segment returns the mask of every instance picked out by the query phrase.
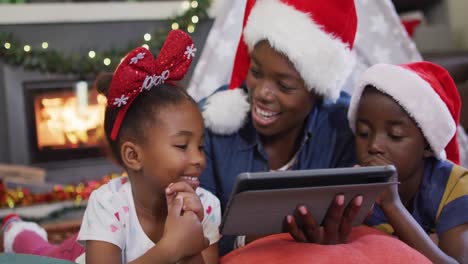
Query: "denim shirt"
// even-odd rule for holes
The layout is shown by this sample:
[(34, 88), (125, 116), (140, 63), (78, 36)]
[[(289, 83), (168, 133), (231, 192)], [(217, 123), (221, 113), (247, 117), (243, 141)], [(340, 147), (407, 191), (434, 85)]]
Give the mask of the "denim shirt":
[[(291, 169), (296, 170), (326, 168), (349, 167), (355, 165), (355, 152), (354, 137), (348, 125), (347, 113), (350, 97), (346, 93), (342, 92), (337, 102), (333, 103), (325, 101), (315, 106), (307, 117), (303, 133), (302, 143), (299, 148), (296, 161)], [(205, 146), (207, 165), (201, 177), (201, 186), (216, 195), (220, 200), (223, 212), (226, 206), (237, 175), (244, 172), (255, 172), (270, 171), (268, 157), (253, 125), (250, 114), (246, 123), (238, 132), (231, 135), (218, 135), (206, 128), (205, 135)]]

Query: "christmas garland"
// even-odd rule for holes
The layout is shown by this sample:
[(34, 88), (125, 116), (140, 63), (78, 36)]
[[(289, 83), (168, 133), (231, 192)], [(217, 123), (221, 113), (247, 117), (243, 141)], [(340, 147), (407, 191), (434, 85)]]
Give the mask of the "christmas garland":
[(167, 25), (166, 27), (157, 29), (153, 34), (145, 34), (143, 41), (134, 41), (128, 44), (127, 48), (121, 49), (112, 49), (100, 52), (90, 51), (86, 54), (63, 54), (56, 50), (48, 50), (49, 43), (43, 42), (41, 47), (32, 47), (17, 40), (12, 33), (0, 33), (0, 58), (7, 64), (18, 66), (22, 66), (26, 69), (33, 70), (38, 70), (42, 72), (68, 74), (76, 74), (82, 77), (91, 77), (100, 72), (112, 71), (120, 62), (127, 52), (136, 47), (142, 45), (148, 48), (156, 55), (164, 42), (166, 36), (171, 29), (181, 29), (191, 33), (195, 32), (196, 24), (208, 18), (207, 11), (211, 4), (211, 0), (193, 0), (184, 2), (184, 6), (187, 10), (181, 15), (165, 21)]
[[(55, 185), (51, 191), (44, 193), (32, 193), (26, 188), (18, 188), (14, 189), (6, 188), (0, 181), (0, 209), (9, 208), (11, 209), (23, 206), (27, 206), (64, 201), (73, 201), (77, 204), (79, 204), (83, 201), (88, 199), (91, 193), (102, 185), (107, 183), (112, 179), (122, 176), (122, 174), (113, 174), (104, 176), (102, 179), (84, 182), (82, 182), (76, 185), (71, 184), (69, 185), (61, 185), (59, 184)], [(127, 176), (124, 173), (123, 176)]]
[(59, 203), (64, 204), (61, 209), (55, 209), (48, 215), (26, 217), (21, 215), (24, 220), (39, 222), (53, 219), (68, 212), (86, 208), (86, 202), (89, 198), (92, 192), (101, 186), (118, 177), (123, 177), (122, 180), (127, 180), (126, 173), (122, 174), (115, 174), (106, 175), (99, 180), (96, 180), (84, 182), (74, 185), (61, 185), (59, 184), (55, 185), (51, 191), (43, 193), (32, 193), (26, 188), (18, 188), (14, 189), (6, 188), (3, 183), (0, 182), (0, 211), (7, 211), (13, 210), (9, 213), (15, 212), (15, 209), (28, 208), (28, 206), (37, 206), (47, 204), (52, 204)]

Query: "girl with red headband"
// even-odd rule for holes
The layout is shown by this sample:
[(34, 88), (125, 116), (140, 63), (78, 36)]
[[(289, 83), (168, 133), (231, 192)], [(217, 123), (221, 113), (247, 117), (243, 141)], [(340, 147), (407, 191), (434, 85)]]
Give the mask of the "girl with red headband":
[[(157, 59), (145, 48), (136, 48), (125, 57), (114, 73), (107, 96), (108, 102), (105, 117), (105, 132), (115, 159), (128, 173), (129, 177), (113, 179), (91, 194), (77, 239), (84, 247), (73, 241), (59, 247), (48, 244), (43, 230), (33, 223), (23, 222), (17, 217), (9, 217), (4, 225), (6, 252), (36, 254), (65, 259), (74, 260), (86, 251), (86, 263), (207, 263), (218, 263), (217, 243), (220, 238), (218, 227), (221, 218), (219, 200), (209, 192), (199, 187), (199, 178), (206, 164), (203, 138), (204, 132), (203, 119), (197, 105), (183, 89), (175, 86), (173, 82), (183, 79), (192, 61), (196, 50), (190, 37), (181, 30), (171, 31)], [(34, 247), (24, 251), (24, 242)]]

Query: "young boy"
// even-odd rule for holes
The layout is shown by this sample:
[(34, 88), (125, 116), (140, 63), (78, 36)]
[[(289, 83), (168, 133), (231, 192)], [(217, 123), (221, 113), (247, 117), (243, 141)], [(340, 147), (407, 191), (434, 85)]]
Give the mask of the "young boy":
[(425, 61), (401, 66), (381, 64), (375, 65), (365, 72), (352, 97), (348, 114), (350, 125), (355, 134), (357, 157), (360, 166), (369, 166), (393, 164), (397, 167), (399, 185), (388, 189), (377, 199), (373, 214), (368, 220), (368, 224), (392, 233), (436, 263), (468, 263), (468, 171), (456, 165), (459, 161), (458, 145), (456, 139), (456, 130), (460, 112), (460, 100), (456, 86), (447, 71), (436, 65)]

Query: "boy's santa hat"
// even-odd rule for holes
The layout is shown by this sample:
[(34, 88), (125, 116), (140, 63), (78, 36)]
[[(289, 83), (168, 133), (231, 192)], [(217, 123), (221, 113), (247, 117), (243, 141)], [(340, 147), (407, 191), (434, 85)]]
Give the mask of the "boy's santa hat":
[(328, 0), (324, 1), (314, 0), (247, 0), (243, 24), (244, 29), (237, 49), (231, 81), (228, 91), (219, 92), (211, 96), (207, 101), (203, 114), (206, 126), (216, 133), (223, 134), (232, 134), (242, 127), (250, 108), (245, 92), (237, 88), (245, 81), (250, 64), (249, 54), (260, 41), (267, 40), (274, 49), (287, 56), (304, 81), (308, 90), (333, 101), (337, 99), (346, 79), (353, 69), (355, 60), (351, 50), (353, 46), (357, 28), (357, 16), (353, 0)]
[(372, 85), (378, 90), (388, 95), (398, 102), (413, 119), (417, 124), (428, 142), (435, 156), (440, 159), (448, 159), (459, 165), (459, 152), (456, 132), (459, 121), (461, 102), (456, 86), (453, 80), (445, 69), (435, 64), (428, 62), (418, 62), (409, 64), (401, 65), (378, 64), (371, 67), (364, 72), (358, 85), (355, 89), (352, 97), (348, 115), (350, 126), (355, 132), (356, 116), (360, 100), (363, 91), (367, 85)]

